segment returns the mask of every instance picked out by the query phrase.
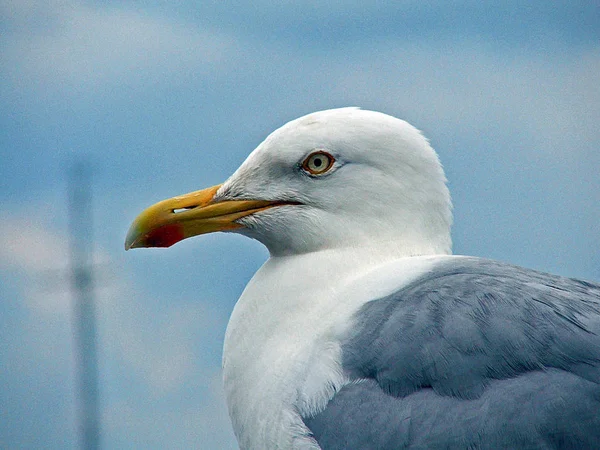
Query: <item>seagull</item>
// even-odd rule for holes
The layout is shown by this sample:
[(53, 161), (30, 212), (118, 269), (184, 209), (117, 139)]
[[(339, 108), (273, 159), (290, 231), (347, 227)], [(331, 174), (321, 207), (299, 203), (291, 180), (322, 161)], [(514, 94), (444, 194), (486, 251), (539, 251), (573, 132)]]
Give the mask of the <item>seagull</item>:
[(240, 449), (563, 449), (600, 449), (600, 284), (557, 276), (477, 257), (451, 255), (452, 203), (439, 157), (421, 132), (406, 122), (383, 113), (353, 108), (341, 108), (312, 113), (291, 121), (269, 135), (225, 183), (160, 202), (143, 211), (132, 224), (124, 247), (167, 247), (192, 236), (218, 231), (239, 233), (262, 242), (271, 255), (250, 281), (235, 306), (226, 331), (223, 354), (223, 377), (229, 413)]

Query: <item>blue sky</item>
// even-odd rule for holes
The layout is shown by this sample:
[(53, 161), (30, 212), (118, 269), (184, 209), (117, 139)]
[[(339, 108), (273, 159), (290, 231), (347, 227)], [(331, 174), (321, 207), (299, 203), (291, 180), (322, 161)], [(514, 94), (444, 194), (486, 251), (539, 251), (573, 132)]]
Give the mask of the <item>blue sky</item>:
[(222, 182), (267, 134), (285, 122), (312, 111), (341, 106), (360, 106), (402, 117), (424, 131), (444, 162), (455, 206), (454, 253), (485, 256), (564, 275), (600, 280), (600, 28), (600, 8), (596, 2), (449, 2), (383, 1), (367, 6), (360, 1), (248, 2), (87, 2), (69, 0), (43, 2), (0, 0), (0, 368), (0, 447), (74, 448), (76, 444), (72, 312), (67, 277), (68, 253), (65, 167), (81, 157), (93, 166), (103, 441), (105, 448), (235, 448), (220, 381), (220, 351), (228, 316), (244, 285), (268, 255), (258, 243), (233, 235), (218, 234), (185, 241), (168, 250), (122, 251), (128, 224), (143, 208), (158, 200)]

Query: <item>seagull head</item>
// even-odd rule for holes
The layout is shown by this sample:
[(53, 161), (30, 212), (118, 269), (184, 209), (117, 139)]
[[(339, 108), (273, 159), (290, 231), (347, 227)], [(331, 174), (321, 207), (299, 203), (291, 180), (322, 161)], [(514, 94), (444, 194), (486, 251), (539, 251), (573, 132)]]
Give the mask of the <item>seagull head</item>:
[(352, 108), (341, 108), (312, 113), (289, 122), (269, 135), (249, 156), (233, 175), (222, 184), (159, 202), (142, 212), (131, 225), (125, 244), (126, 249), (141, 247), (168, 247), (185, 238), (216, 231), (236, 232), (258, 240), (268, 248), (272, 256), (290, 255), (331, 249), (369, 247), (404, 256), (450, 253), (451, 202), (443, 170), (436, 153), (418, 130), (406, 122), (382, 113)]

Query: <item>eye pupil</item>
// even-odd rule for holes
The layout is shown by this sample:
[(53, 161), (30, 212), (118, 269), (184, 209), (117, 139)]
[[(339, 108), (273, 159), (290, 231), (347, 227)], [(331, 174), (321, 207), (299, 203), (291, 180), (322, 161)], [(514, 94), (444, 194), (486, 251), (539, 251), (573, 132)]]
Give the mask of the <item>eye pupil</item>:
[(316, 167), (320, 167), (322, 164), (322, 160), (319, 158), (315, 158), (314, 163), (314, 164)]

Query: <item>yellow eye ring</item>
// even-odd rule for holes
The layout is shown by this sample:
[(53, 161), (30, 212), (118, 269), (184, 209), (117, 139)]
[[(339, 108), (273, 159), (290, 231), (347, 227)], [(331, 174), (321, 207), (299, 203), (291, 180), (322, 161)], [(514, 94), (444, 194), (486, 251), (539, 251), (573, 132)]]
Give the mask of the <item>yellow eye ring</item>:
[(334, 157), (330, 154), (324, 151), (320, 150), (312, 153), (303, 161), (302, 166), (303, 170), (307, 172), (312, 175), (321, 175), (325, 173), (331, 169), (335, 161)]

